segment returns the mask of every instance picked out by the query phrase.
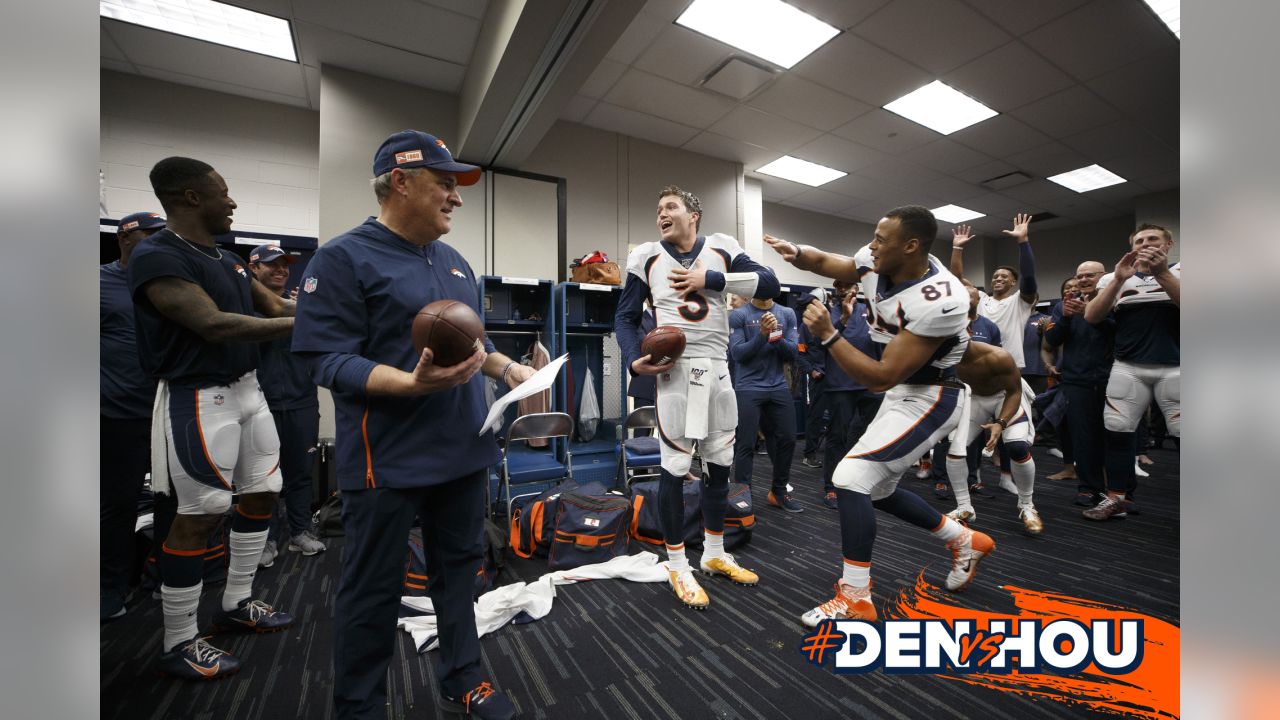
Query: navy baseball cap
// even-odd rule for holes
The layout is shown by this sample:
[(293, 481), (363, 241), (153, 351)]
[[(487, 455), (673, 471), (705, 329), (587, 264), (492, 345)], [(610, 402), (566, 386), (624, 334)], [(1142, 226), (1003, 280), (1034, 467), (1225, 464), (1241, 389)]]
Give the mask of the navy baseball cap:
[(118, 232), (130, 232), (136, 230), (142, 230), (154, 228), (163, 228), (166, 224), (166, 219), (158, 214), (150, 212), (140, 212), (128, 215), (121, 219), (118, 226)]
[(277, 245), (269, 243), (258, 246), (252, 250), (249, 256), (249, 262), (265, 263), (272, 262), (280, 258), (285, 258), (287, 264), (293, 264), (298, 258), (285, 252)]
[(393, 134), (384, 141), (376, 152), (373, 165), (374, 178), (398, 168), (426, 167), (435, 171), (455, 174), (459, 186), (474, 185), (480, 178), (482, 170), (477, 166), (456, 162), (443, 141), (430, 134), (413, 130), (405, 130)]

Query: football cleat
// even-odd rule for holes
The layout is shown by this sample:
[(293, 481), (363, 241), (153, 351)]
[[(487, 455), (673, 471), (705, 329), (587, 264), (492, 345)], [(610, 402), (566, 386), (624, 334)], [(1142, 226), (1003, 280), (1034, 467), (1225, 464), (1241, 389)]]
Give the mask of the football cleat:
[(979, 562), (994, 551), (995, 543), (990, 537), (983, 533), (965, 528), (963, 537), (946, 545), (953, 555), (952, 567), (946, 579), (946, 586), (949, 591), (959, 592), (969, 585), (975, 576)]
[(922, 458), (918, 463), (917, 469), (915, 475), (917, 479), (924, 480), (928, 478), (931, 474), (932, 468), (932, 462), (928, 459)]
[(732, 555), (727, 553), (719, 557), (708, 559), (704, 556), (700, 563), (700, 568), (702, 572), (710, 576), (719, 575), (726, 577), (735, 583), (746, 586), (753, 586), (758, 584), (759, 578), (757, 574), (740, 566)]
[(212, 680), (231, 675), (240, 670), (240, 662), (232, 655), (209, 644), (204, 637), (196, 637), (159, 656), (158, 668), (161, 673), (182, 679), (195, 680)]
[(679, 600), (687, 606), (697, 610), (705, 610), (709, 605), (709, 598), (705, 592), (698, 583), (691, 570), (679, 572), (669, 569), (669, 581), (673, 591)]
[(1043, 523), (1034, 506), (1028, 505), (1019, 508), (1019, 518), (1022, 522), (1027, 533), (1034, 535), (1040, 534), (1043, 529)]
[(467, 718), (476, 718), (480, 720), (508, 720), (515, 716), (515, 707), (503, 692), (494, 689), (489, 682), (482, 682), (479, 686), (459, 698), (453, 698), (442, 695), (441, 705), (444, 710), (460, 714)]
[(971, 505), (963, 505), (946, 514), (948, 517), (955, 521), (966, 525), (976, 519), (976, 512)]
[(275, 610), (263, 601), (247, 599), (241, 601), (236, 609), (229, 611), (220, 611), (214, 614), (213, 627), (218, 631), (249, 630), (260, 633), (267, 633), (283, 630), (292, 624), (294, 618), (287, 613)]
[(871, 598), (870, 586), (863, 588), (856, 588), (839, 580), (836, 584), (836, 593), (835, 597), (803, 614), (801, 620), (806, 627), (813, 628), (825, 620), (857, 620), (876, 621), (878, 616)]

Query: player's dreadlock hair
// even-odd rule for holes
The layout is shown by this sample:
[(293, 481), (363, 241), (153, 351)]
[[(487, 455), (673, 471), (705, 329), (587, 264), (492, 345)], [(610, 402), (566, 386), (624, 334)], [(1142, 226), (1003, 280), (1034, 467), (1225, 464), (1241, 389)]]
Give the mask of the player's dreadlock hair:
[(176, 200), (182, 197), (186, 190), (191, 189), (207, 192), (212, 183), (209, 173), (215, 169), (208, 164), (192, 158), (173, 156), (157, 162), (150, 171), (149, 178), (154, 192), (166, 211), (170, 210)]
[(702, 209), (700, 199), (688, 191), (674, 185), (668, 185), (661, 190), (658, 199), (668, 196), (676, 196), (680, 198), (689, 213), (698, 213), (698, 217), (695, 223), (695, 231), (700, 230), (700, 223), (702, 216)]
[(894, 208), (885, 214), (886, 218), (898, 218), (906, 239), (916, 238), (920, 243), (923, 251), (926, 255), (930, 253), (932, 244), (937, 234), (937, 222), (932, 212), (927, 208), (917, 205), (910, 205)]

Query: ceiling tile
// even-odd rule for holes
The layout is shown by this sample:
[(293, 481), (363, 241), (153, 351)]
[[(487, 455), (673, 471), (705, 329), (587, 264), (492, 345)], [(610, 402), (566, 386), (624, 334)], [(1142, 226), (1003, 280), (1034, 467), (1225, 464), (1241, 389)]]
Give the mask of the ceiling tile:
[(912, 188), (937, 179), (944, 176), (936, 172), (898, 158), (887, 158), (858, 170), (857, 174), (906, 188)]
[(640, 0), (645, 2), (644, 12), (651, 14), (668, 22), (673, 22), (692, 4), (693, 0)]
[(1111, 171), (1123, 177), (1141, 182), (1145, 185), (1152, 185), (1151, 180), (1156, 179), (1162, 180), (1171, 175), (1177, 176), (1179, 172), (1179, 158), (1177, 153), (1167, 152), (1153, 153), (1130, 153), (1107, 160), (1106, 167)]
[(308, 66), (303, 66), (309, 104), (311, 108), (318, 111), (320, 106), (321, 71), (318, 67)]
[(367, 41), (344, 33), (309, 24), (300, 24), (297, 28), (299, 44), (303, 49), (304, 62), (309, 65), (321, 66), (328, 64), (359, 71), (363, 73), (433, 90), (456, 94), (460, 90), (465, 71), (465, 66)]
[(1134, 198), (1149, 193), (1149, 188), (1135, 181), (1123, 183), (1081, 194), (1094, 201), (1103, 203), (1115, 208), (1129, 212), (1133, 212), (1134, 206)]
[(732, 109), (735, 105), (730, 100), (708, 92), (694, 89), (657, 76), (631, 69), (626, 72), (603, 99), (613, 104), (671, 120), (690, 127), (705, 129)]
[(1103, 219), (1116, 216), (1118, 211), (1109, 205), (1097, 201), (1084, 194), (1074, 194), (1076, 196), (1062, 203), (1058, 203), (1054, 210), (1057, 214), (1073, 220), (1090, 221)]
[(980, 186), (962, 181), (952, 177), (944, 176), (921, 184), (920, 188), (925, 192), (931, 195), (936, 195), (945, 198), (947, 203), (952, 203), (960, 205), (967, 199), (986, 194), (988, 190)]
[(843, 194), (830, 192), (819, 188), (813, 188), (789, 198), (788, 204), (800, 206), (826, 213), (835, 213), (865, 201), (864, 199), (852, 197)]
[(652, 44), (633, 64), (637, 68), (688, 85), (694, 85), (735, 52), (729, 46), (683, 27), (673, 24), (667, 26)]
[(954, 173), (959, 179), (975, 184), (1016, 171), (1016, 167), (1002, 160), (995, 160), (972, 168)]
[(888, 3), (890, 0), (791, 0), (790, 4), (795, 6), (832, 26), (842, 30), (848, 30)]
[(916, 148), (905, 154), (904, 158), (913, 162), (947, 174), (954, 174), (992, 161), (990, 157), (944, 137)]
[(412, 0), (379, 0), (375, 12), (365, 3), (329, 2), (297, 2), (292, 5), (299, 35), (308, 26), (318, 26), (359, 38), (373, 41), (377, 44), (465, 66), (470, 61), (481, 26), (480, 20), (462, 14), (444, 11)]
[(99, 23), (100, 27), (100, 56), (103, 58), (127, 63), (127, 57), (120, 48), (112, 37), (108, 30), (109, 24), (104, 21)]
[(1145, 5), (1137, 0), (1096, 0), (1024, 36), (1026, 43), (1059, 67), (1081, 80), (1087, 80), (1111, 71), (1158, 51), (1177, 46), (1177, 41)]
[(1112, 124), (1065, 137), (1063, 143), (1089, 157), (1089, 164), (1095, 163), (1104, 164), (1106, 160), (1119, 156), (1131, 154), (1156, 154), (1169, 150), (1165, 145), (1140, 126), (1127, 120), (1123, 120)]
[(1024, 124), (1006, 115), (998, 115), (994, 117), (958, 131), (947, 137), (953, 140), (1001, 160), (1011, 154), (1047, 143), (1050, 138)]
[(559, 118), (576, 123), (581, 123), (590, 111), (595, 107), (597, 100), (581, 95), (575, 95), (562, 109)]
[(621, 107), (605, 102), (600, 102), (587, 116), (582, 122), (587, 125), (669, 146), (680, 146), (697, 134), (697, 129), (685, 126), (668, 120)]
[(946, 83), (997, 111), (1006, 112), (1052, 93), (1073, 86), (1075, 81), (1020, 42), (1011, 42), (947, 74), (943, 79)]
[(138, 68), (140, 73), (145, 76), (178, 84), (261, 100), (268, 102), (303, 107), (310, 107), (302, 89), (303, 82), (300, 77), (296, 80), (299, 94), (279, 93), (259, 88), (243, 86), (202, 77), (186, 75), (162, 68), (154, 68), (139, 65)]
[(882, 160), (886, 157), (883, 153), (830, 134), (826, 134), (794, 150), (790, 154), (796, 157), (846, 172), (852, 172)]
[(1013, 34), (1020, 36), (1084, 4), (1085, 0), (1036, 0), (1029, 2), (1025, 0), (967, 0), (968, 4)]
[[(846, 176), (839, 178), (824, 186), (827, 190), (854, 197), (864, 198), (871, 202), (880, 203), (886, 202), (885, 198), (895, 197), (901, 192), (901, 188), (894, 187), (893, 184), (877, 178), (855, 174), (851, 174)], [(886, 205), (876, 212), (881, 214), (892, 206)]]
[(790, 120), (744, 106), (739, 106), (708, 129), (718, 134), (786, 153), (818, 137), (821, 132)]
[(607, 54), (607, 58), (626, 64), (632, 64), (663, 30), (669, 25), (671, 21), (641, 10), (635, 17)]
[(931, 82), (935, 78), (932, 74), (890, 53), (851, 33), (847, 33), (834, 39), (792, 68), (793, 72), (866, 103), (880, 107)]
[(1123, 68), (1095, 79), (1088, 86), (1104, 99), (1114, 105), (1162, 139), (1173, 149), (1179, 145), (1180, 115), (1178, 111), (1180, 95), (1179, 88), (1180, 75), (1179, 56), (1175, 48), (1157, 53)]
[(683, 148), (706, 155), (742, 163), (745, 170), (749, 172), (779, 157), (778, 151), (769, 149), (709, 132), (702, 132), (684, 144)]
[(117, 60), (104, 57), (100, 59), (100, 66), (102, 69), (113, 70), (119, 72), (131, 74), (136, 74), (136, 69), (133, 64), (123, 60)]
[(763, 68), (757, 61), (741, 55), (735, 55), (711, 72), (700, 85), (703, 89), (721, 94), (739, 102), (755, 94), (777, 77), (777, 70)]
[(791, 73), (784, 73), (748, 103), (754, 107), (828, 132), (872, 110), (872, 106), (836, 92)]
[(1073, 191), (1047, 180), (1040, 179), (1004, 190), (1001, 194), (1029, 205), (1036, 205), (1054, 211), (1063, 206), (1077, 194)]
[(1093, 163), (1086, 156), (1060, 143), (1054, 142), (1012, 155), (1006, 159), (1020, 170), (1036, 177), (1043, 178), (1087, 166)]
[(1051, 137), (1059, 138), (1113, 122), (1120, 116), (1114, 107), (1083, 86), (1077, 85), (1012, 111), (1010, 114)]
[(945, 73), (1010, 41), (1009, 35), (967, 6), (957, 0), (896, 0), (858, 25), (853, 32), (881, 47), (897, 49), (913, 63), (935, 74)]
[(810, 189), (809, 186), (775, 177), (751, 172), (752, 177), (759, 180), (762, 186), (762, 197), (765, 201), (778, 202), (785, 200)]
[(893, 154), (902, 154), (943, 137), (937, 132), (883, 109), (876, 109), (834, 130), (835, 134), (874, 149)]
[(965, 207), (978, 211), (995, 218), (1009, 218), (1010, 223), (1015, 214), (1024, 211), (1025, 203), (999, 193), (988, 193), (967, 199)]
[(482, 19), (485, 11), (488, 4), (486, 0), (417, 0), (415, 1), (446, 9), (478, 19)]
[(619, 79), (627, 70), (627, 65), (605, 58), (597, 67), (578, 90), (578, 94), (591, 98), (599, 99), (604, 97)]

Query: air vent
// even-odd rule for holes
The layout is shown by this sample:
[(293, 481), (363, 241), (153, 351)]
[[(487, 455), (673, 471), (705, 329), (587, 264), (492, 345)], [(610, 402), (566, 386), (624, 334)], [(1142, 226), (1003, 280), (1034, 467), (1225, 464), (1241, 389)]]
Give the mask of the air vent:
[(1058, 218), (1059, 216), (1051, 212), (1046, 211), (1031, 215), (1031, 222), (1040, 222)]
[(1020, 171), (1016, 171), (988, 179), (978, 184), (993, 190), (1002, 190), (1019, 185), (1032, 180), (1031, 176)]
[(701, 83), (702, 87), (733, 98), (740, 101), (748, 97), (772, 80), (775, 75), (774, 71), (756, 64), (739, 56), (733, 56), (711, 71)]

